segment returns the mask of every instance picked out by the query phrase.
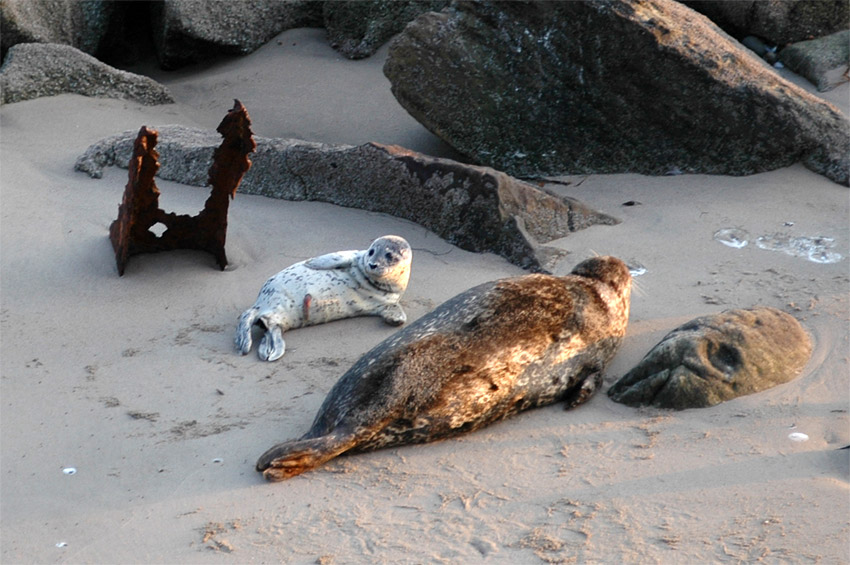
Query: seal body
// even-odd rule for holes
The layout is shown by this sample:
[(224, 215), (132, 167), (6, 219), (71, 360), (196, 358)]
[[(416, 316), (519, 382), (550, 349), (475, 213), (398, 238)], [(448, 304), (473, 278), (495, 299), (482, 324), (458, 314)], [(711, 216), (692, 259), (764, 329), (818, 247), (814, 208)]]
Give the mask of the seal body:
[(482, 284), (455, 297), (372, 349), (352, 366), (331, 389), (309, 431), (301, 439), (275, 445), (258, 459), (257, 467), (269, 480), (282, 480), (309, 470), (340, 454), (441, 439), (479, 428), (525, 409), (565, 400), (569, 409), (588, 400), (601, 383), (601, 373), (617, 349), (627, 328), (632, 280), (627, 266), (617, 258), (598, 257), (582, 262), (566, 277), (534, 274)]
[(341, 251), (324, 255), (294, 264), (273, 276), (262, 286), (255, 304), (241, 315), (235, 335), (236, 349), (244, 355), (252, 349), (251, 329), (254, 324), (261, 324), (266, 330), (258, 349), (259, 358), (269, 361), (277, 360), (286, 352), (283, 331), (349, 317), (365, 315), (378, 315), (391, 325), (402, 325), (407, 318), (399, 302), (408, 284), (412, 258), (412, 251), (407, 241), (400, 237), (389, 235), (376, 239), (367, 250)]

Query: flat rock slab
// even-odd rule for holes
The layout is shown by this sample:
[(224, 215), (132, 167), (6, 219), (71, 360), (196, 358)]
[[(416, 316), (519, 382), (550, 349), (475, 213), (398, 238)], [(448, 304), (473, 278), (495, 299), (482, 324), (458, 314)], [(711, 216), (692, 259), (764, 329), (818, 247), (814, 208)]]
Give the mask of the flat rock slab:
[(837, 108), (780, 77), (774, 70), (696, 11), (671, 0), (588, 0), (563, 2), (457, 2), (443, 12), (421, 14), (393, 41), (384, 70), (399, 103), (420, 123), (472, 161), (518, 176), (593, 173), (621, 173), (664, 174), (670, 172), (747, 175), (788, 166), (798, 161), (840, 184), (850, 184), (850, 123)]
[[(557, 196), (491, 168), (466, 165), (449, 159), (434, 158), (397, 146), (369, 143), (357, 146), (321, 144), (289, 139), (255, 137), (257, 148), (252, 157), (253, 164), (240, 185), (240, 192), (290, 200), (313, 200), (388, 214), (416, 222), (461, 248), (469, 251), (497, 253), (516, 265), (534, 271), (550, 271), (566, 251), (543, 244), (596, 224), (614, 225), (619, 220), (598, 212), (573, 199)], [(213, 151), (220, 141), (215, 132), (180, 126), (156, 127), (159, 132), (160, 178), (204, 187)], [(105, 166), (114, 165), (127, 166), (137, 131), (130, 130), (94, 143), (77, 161), (75, 168), (99, 179)]]
[(644, 357), (639, 363), (608, 390), (608, 394), (614, 401), (633, 406), (652, 406), (677, 410), (707, 407), (741, 396), (758, 392), (789, 381), (797, 376), (811, 356), (812, 348), (811, 340), (798, 321), (788, 314), (773, 308), (764, 308), (730, 310), (714, 315), (697, 318), (673, 330)]
[(846, 30), (823, 37), (790, 45), (782, 50), (779, 55), (780, 61), (793, 71), (809, 80), (822, 92), (829, 90), (848, 80), (847, 72), (850, 65), (850, 30)]
[(22, 43), (11, 48), (0, 70), (0, 89), (2, 96), (0, 103), (12, 103), (42, 97), (70, 93), (93, 97), (128, 99), (147, 105), (167, 104), (175, 102), (166, 87), (147, 77), (116, 69), (69, 45), (34, 43)]

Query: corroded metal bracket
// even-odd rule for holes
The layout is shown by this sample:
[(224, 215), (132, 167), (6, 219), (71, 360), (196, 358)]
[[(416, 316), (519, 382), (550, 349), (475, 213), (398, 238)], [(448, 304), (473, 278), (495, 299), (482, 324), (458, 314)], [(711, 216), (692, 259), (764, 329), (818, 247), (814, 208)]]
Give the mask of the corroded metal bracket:
[[(123, 275), (126, 264), (131, 255), (179, 249), (193, 249), (206, 251), (214, 255), (222, 271), (227, 265), (225, 246), (229, 200), (235, 197), (240, 181), (252, 164), (247, 155), (257, 148), (250, 127), (250, 118), (242, 103), (235, 99), (233, 106), (216, 130), (225, 138), (214, 153), (213, 162), (209, 170), (209, 183), (212, 188), (203, 210), (195, 217), (164, 212), (158, 205), (159, 190), (156, 186), (154, 177), (160, 166), (156, 149), (158, 132), (145, 126), (140, 129), (129, 164), (129, 180), (126, 186), (118, 217), (110, 226), (110, 237), (115, 253), (119, 275)], [(149, 229), (158, 224), (164, 225), (166, 229), (159, 237)]]

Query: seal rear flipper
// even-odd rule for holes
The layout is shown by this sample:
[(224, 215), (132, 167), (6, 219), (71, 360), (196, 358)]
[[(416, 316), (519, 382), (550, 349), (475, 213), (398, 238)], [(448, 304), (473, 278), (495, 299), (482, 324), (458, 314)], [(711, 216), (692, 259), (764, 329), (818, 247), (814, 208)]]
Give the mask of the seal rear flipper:
[(237, 327), (234, 341), (237, 349), (243, 356), (251, 350), (252, 344), (252, 328), (256, 320), (259, 309), (252, 307), (244, 312), (240, 317)]
[(319, 466), (354, 447), (357, 443), (353, 434), (342, 438), (332, 434), (315, 438), (297, 440), (281, 443), (267, 450), (258, 460), (256, 466), (257, 471), (262, 472), (265, 478), (270, 481), (281, 481), (295, 476)]
[(262, 360), (271, 362), (276, 360), (283, 356), (285, 352), (285, 344), (281, 327), (277, 325), (271, 325), (267, 330), (260, 342), (258, 349), (258, 355)]

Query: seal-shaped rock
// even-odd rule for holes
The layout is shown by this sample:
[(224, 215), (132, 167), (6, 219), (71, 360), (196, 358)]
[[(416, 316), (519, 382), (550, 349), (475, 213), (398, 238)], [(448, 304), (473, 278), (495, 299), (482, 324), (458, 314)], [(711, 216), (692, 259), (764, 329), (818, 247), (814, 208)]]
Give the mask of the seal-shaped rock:
[(260, 457), (256, 467), (269, 480), (282, 480), (312, 469), (343, 453), (438, 440), (483, 427), (520, 411), (564, 400), (568, 409), (587, 401), (601, 384), (601, 373), (617, 349), (627, 328), (632, 278), (624, 262), (612, 257), (597, 257), (578, 264), (569, 276), (560, 277), (540, 274), (504, 279), (480, 285), (456, 296), (375, 347), (355, 363), (332, 388), (308, 432), (301, 439), (275, 445)]
[(812, 344), (808, 334), (794, 317), (775, 308), (757, 307), (749, 309), (736, 309), (694, 319), (678, 327), (665, 336), (634, 368), (608, 389), (608, 394), (614, 401), (633, 406), (651, 405), (656, 407), (679, 410), (712, 406), (737, 397), (762, 391), (791, 380), (798, 376), (812, 355)]
[(283, 331), (349, 317), (365, 315), (379, 315), (390, 325), (402, 325), (406, 320), (406, 315), (399, 303), (408, 283), (412, 258), (412, 249), (403, 237), (388, 235), (375, 239), (367, 250), (354, 250), (331, 253), (294, 264), (273, 276), (262, 286), (255, 304), (242, 314), (238, 323), (235, 338), (236, 347), (244, 356), (252, 347), (251, 329), (254, 324), (261, 324), (266, 330), (258, 349), (259, 358), (268, 361), (278, 360), (286, 352)]

